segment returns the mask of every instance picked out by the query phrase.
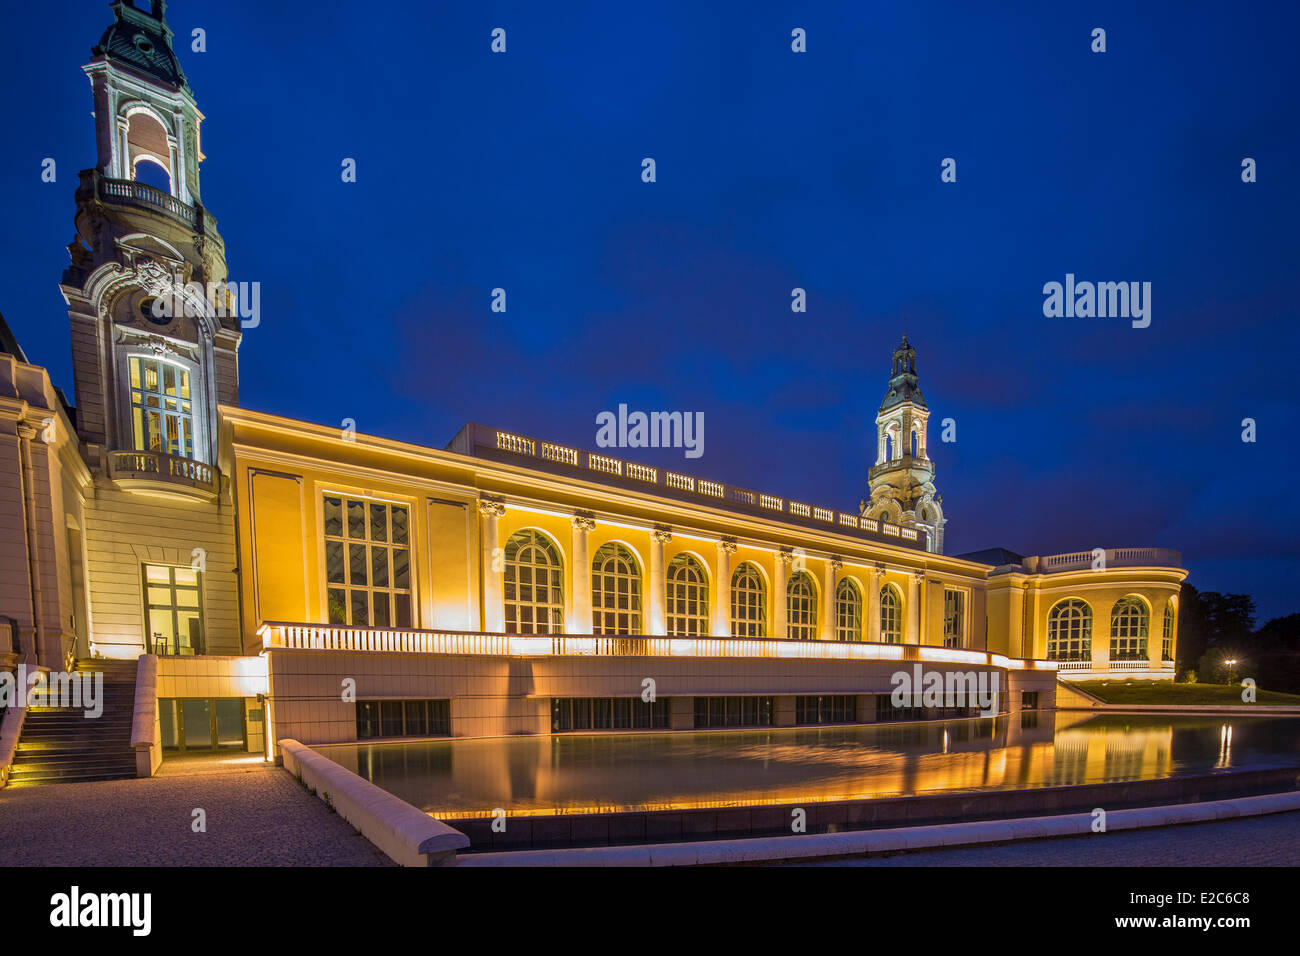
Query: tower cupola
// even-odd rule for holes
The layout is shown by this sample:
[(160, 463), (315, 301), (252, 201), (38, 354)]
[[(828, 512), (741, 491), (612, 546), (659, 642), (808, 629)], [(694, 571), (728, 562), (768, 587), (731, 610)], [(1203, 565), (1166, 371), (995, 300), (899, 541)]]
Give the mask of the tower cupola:
[(941, 500), (933, 485), (934, 466), (927, 453), (927, 429), (929, 410), (918, 382), (915, 350), (904, 335), (898, 347), (894, 350), (888, 388), (877, 414), (877, 451), (875, 463), (870, 470), (870, 501), (864, 503), (863, 517), (924, 531), (927, 535), (927, 548), (942, 553), (944, 520)]

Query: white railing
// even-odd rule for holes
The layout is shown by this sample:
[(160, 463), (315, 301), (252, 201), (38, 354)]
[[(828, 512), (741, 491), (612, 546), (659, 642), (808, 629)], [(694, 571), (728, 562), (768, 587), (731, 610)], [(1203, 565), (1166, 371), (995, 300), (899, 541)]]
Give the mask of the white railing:
[(1151, 670), (1149, 661), (1145, 660), (1131, 661), (1115, 661), (1113, 660), (1108, 663), (1108, 671), (1111, 673), (1145, 673)]
[(657, 469), (636, 463), (627, 462), (627, 473), (629, 477), (644, 481), (655, 484), (657, 476)]
[(99, 194), (101, 198), (111, 202), (124, 200), (158, 208), (179, 219), (191, 224), (197, 224), (198, 216), (196, 208), (179, 200), (163, 190), (132, 180), (100, 178)]
[(219, 490), (219, 472), (210, 465), (191, 459), (155, 451), (125, 450), (116, 450), (109, 453), (108, 460), (110, 477), (116, 480), (128, 479), (158, 481), (183, 485), (214, 493)]
[(523, 454), (534, 455), (535, 444), (533, 440), (522, 436), (518, 436), (503, 432), (497, 432), (497, 448), (504, 450)]
[(670, 472), (665, 472), (665, 482), (667, 486), (678, 490), (689, 491), (695, 491), (695, 482), (693, 478)]
[(588, 453), (588, 466), (591, 470), (617, 476), (622, 476), (622, 462), (619, 460), (600, 455), (593, 453)]
[(1054, 662), (1013, 659), (983, 651), (915, 645), (809, 640), (697, 637), (504, 634), (339, 626), (265, 621), (258, 630), (264, 649), (413, 653), (443, 655), (500, 656), (759, 658), (955, 663), (1015, 669), (1052, 669)]
[(1181, 554), (1177, 550), (1162, 548), (1122, 548), (1118, 549), (1097, 549), (1101, 552), (1085, 551), (1043, 556), (1031, 556), (1024, 559), (1025, 566), (1030, 572), (1050, 573), (1097, 568), (1148, 566), (1157, 567), (1181, 567)]
[(575, 466), (578, 466), (578, 450), (550, 443), (542, 442), (540, 457), (546, 460), (558, 461)]

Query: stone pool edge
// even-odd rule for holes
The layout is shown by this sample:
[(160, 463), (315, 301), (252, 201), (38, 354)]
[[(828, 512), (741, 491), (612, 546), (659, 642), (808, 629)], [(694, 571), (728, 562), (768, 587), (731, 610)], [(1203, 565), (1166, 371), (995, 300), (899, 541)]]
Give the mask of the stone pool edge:
[(418, 867), (453, 865), (457, 863), (457, 851), (470, 846), (468, 837), (295, 740), (285, 738), (278, 742), (284, 769), (306, 786), (380, 850), (400, 865)]
[[(1010, 842), (1093, 833), (1094, 819), (1092, 812), (1059, 815), (836, 833), (718, 840), (682, 843), (483, 852), (462, 855), (457, 865), (479, 867), (510, 866), (689, 866), (757, 863), (865, 855), (885, 852)], [(1116, 810), (1106, 813), (1106, 832), (1233, 819), (1300, 810), (1300, 790), (1208, 802)]]

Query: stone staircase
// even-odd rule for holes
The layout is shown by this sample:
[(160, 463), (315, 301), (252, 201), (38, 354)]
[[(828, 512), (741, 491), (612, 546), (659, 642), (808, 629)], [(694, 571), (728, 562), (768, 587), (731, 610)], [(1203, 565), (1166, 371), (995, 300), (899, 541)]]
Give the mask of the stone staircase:
[(31, 707), (27, 711), (7, 786), (18, 787), (70, 782), (85, 782), (136, 777), (136, 756), (130, 745), (137, 665), (137, 661), (78, 660), (75, 671), (82, 674), (103, 673), (103, 712), (98, 719), (87, 719), (80, 708)]

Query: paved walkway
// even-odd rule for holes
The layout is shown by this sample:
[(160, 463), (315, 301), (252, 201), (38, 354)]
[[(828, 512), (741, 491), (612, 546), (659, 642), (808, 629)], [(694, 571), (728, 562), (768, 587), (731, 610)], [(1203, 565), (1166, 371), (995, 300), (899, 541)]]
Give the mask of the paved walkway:
[(1300, 866), (1300, 811), (1250, 818), (1101, 834), (1055, 838), (998, 845), (916, 851), (891, 855), (807, 864), (818, 866), (908, 867), (927, 866)]
[[(166, 761), (155, 778), (1, 789), (0, 794), (0, 866), (61, 865), (84, 866), (376, 866), (391, 865), (391, 861), (284, 770), (241, 755), (242, 760), (221, 759)], [(192, 832), (193, 809), (206, 810), (206, 833)]]

